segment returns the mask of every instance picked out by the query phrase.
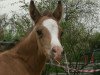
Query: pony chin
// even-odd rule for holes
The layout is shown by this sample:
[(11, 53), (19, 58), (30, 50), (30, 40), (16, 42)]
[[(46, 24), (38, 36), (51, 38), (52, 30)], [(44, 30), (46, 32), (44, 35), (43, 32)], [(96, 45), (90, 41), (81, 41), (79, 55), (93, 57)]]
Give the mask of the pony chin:
[(61, 60), (61, 55), (55, 54), (54, 59), (58, 64)]

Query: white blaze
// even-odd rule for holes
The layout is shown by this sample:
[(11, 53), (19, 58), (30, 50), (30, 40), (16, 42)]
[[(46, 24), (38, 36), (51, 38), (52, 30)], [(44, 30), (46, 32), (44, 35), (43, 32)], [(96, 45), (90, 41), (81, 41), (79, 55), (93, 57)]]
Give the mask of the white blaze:
[(55, 46), (59, 46), (61, 49), (62, 47), (58, 38), (58, 32), (59, 34), (57, 22), (55, 20), (51, 19), (47, 19), (43, 21), (43, 26), (45, 26), (48, 30), (50, 32), (51, 38), (51, 48), (53, 48)]

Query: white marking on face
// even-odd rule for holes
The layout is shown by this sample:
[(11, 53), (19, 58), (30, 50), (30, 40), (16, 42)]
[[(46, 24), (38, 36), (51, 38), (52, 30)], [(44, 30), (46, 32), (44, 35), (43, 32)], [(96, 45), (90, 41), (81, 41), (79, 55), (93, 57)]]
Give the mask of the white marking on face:
[(43, 21), (43, 26), (45, 26), (48, 30), (50, 32), (51, 38), (51, 49), (56, 46), (60, 47), (62, 49), (63, 51), (63, 49), (58, 38), (58, 35), (59, 31), (58, 30), (58, 26), (56, 21), (52, 19), (47, 19)]

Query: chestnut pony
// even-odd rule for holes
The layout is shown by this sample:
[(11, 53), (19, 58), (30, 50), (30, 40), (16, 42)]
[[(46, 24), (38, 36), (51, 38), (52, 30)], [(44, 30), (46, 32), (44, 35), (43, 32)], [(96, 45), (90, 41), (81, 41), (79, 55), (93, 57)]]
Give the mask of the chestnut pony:
[(13, 48), (9, 50), (2, 53), (0, 53), (0, 75), (41, 75), (41, 73), (47, 59), (51, 57), (51, 52), (55, 53), (54, 54), (53, 58), (55, 59), (53, 60), (59, 61), (61, 57), (61, 53), (63, 50), (62, 46), (61, 45), (59, 39), (60, 41), (61, 33), (61, 29), (59, 25), (59, 22), (61, 18), (62, 14), (62, 6), (61, 1), (58, 1), (58, 3), (57, 7), (53, 13), (47, 12), (45, 12), (45, 13), (41, 15), (36, 8), (33, 1), (31, 0), (30, 3), (29, 9), (30, 11), (30, 15), (32, 19), (35, 23), (35, 24), (32, 30), (27, 37), (18, 44)]

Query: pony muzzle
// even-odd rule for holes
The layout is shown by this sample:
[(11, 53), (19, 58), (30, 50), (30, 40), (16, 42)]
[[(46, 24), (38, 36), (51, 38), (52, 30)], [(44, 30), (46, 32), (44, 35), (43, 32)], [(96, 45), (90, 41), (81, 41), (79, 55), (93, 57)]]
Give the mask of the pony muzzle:
[(53, 58), (58, 64), (60, 63), (62, 56), (62, 54), (63, 48), (58, 46), (54, 46), (52, 49), (53, 55), (54, 55)]

